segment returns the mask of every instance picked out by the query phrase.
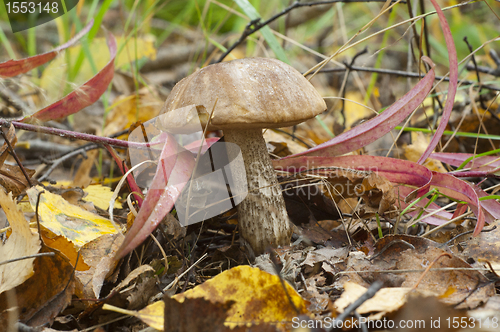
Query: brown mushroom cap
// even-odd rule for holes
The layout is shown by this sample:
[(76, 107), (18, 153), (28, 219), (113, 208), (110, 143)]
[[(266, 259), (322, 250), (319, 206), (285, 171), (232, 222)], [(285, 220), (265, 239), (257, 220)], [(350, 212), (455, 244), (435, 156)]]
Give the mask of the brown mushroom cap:
[(161, 113), (166, 113), (187, 106), (196, 105), (203, 127), (216, 101), (217, 103), (209, 130), (226, 129), (276, 128), (294, 125), (314, 117), (326, 110), (326, 105), (323, 99), (307, 79), (292, 67), (278, 60), (267, 58), (246, 58), (210, 65), (181, 80), (173, 89), (163, 107)]

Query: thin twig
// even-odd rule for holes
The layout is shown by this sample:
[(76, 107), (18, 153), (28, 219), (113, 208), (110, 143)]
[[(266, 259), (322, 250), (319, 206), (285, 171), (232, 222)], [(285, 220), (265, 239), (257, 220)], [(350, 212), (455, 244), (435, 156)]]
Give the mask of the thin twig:
[(3, 129), (7, 123), (3, 123), (5, 124), (0, 124), (0, 133), (3, 137), (8, 147), (9, 151), (14, 158), (26, 179), (29, 186), (32, 187), (33, 185), (29, 175), (28, 175), (26, 170), (20, 160), (12, 146), (7, 136), (4, 132)]
[[(415, 78), (423, 78), (423, 74), (398, 70), (382, 69), (367, 67), (363, 67), (353, 66), (348, 70), (384, 74), (393, 75), (397, 76)], [(320, 73), (332, 73), (337, 72), (341, 73), (347, 70), (347, 68), (332, 68), (330, 69), (323, 69), (317, 72)], [(489, 85), (482, 85), (482, 87), (493, 91), (500, 91), (500, 87), (497, 87)], [(474, 81), (468, 80), (462, 80), (462, 85), (476, 85), (479, 83)], [(449, 81), (449, 77), (440, 76), (436, 76), (434, 80), (440, 80)], [(312, 72), (306, 75), (306, 76), (314, 74)]]
[[(471, 44), (468, 41), (468, 39), (466, 35), (463, 39), (471, 53), (471, 59), (473, 63), (476, 74), (478, 84), (480, 88), (479, 89), (478, 95), (481, 107), (486, 110), (487, 106), (484, 104), (484, 100), (482, 95), (481, 94), (481, 89), (482, 91), (480, 76), (478, 69), (477, 63), (475, 57), (475, 55), (471, 52), (473, 52), (473, 48)], [(493, 112), (489, 111), (489, 112), (496, 120), (500, 122), (500, 119)]]
[(0, 265), (2, 265), (26, 259), (34, 258), (42, 256), (53, 256), (56, 254), (53, 252), (50, 252), (46, 253), (39, 253), (31, 255), (20, 257), (4, 261), (0, 262)]
[(81, 154), (85, 159), (87, 158), (86, 153), (88, 151), (99, 148), (99, 146), (95, 144), (93, 144), (90, 146), (83, 147), (66, 154), (58, 159), (53, 161), (51, 165), (47, 171), (37, 180), (39, 181), (43, 181), (48, 178), (53, 171), (62, 163), (66, 160), (74, 157)]
[(432, 261), (422, 274), (418, 280), (412, 288), (412, 290), (415, 290), (428, 272), (429, 272), (432, 267), (441, 257), (445, 256), (451, 259), (453, 258), (451, 254), (445, 252), (441, 254)]
[(346, 121), (345, 110), (345, 106), (346, 92), (347, 88), (346, 87), (348, 78), (351, 71), (351, 69), (355, 62), (358, 57), (368, 52), (368, 48), (366, 46), (364, 49), (354, 55), (354, 56), (349, 64), (345, 63), (343, 64), (345, 65), (347, 69), (344, 76), (344, 80), (341, 93), (342, 93), (341, 106), (341, 113), (343, 120), (342, 126), (342, 130), (345, 130)]
[[(237, 42), (230, 46), (221, 56), (217, 61), (217, 63), (222, 62), (225, 57), (229, 54), (237, 47), (245, 41), (247, 37), (261, 29), (282, 16), (287, 14), (294, 9), (307, 6), (309, 7), (312, 6), (329, 4), (338, 3), (346, 3), (369, 2), (386, 2), (386, 0), (326, 0), (328, 1), (307, 2), (303, 3), (299, 1), (297, 1), (292, 4), (279, 13), (276, 14), (267, 20), (262, 22), (260, 18), (250, 21), (241, 35)], [(401, 3), (405, 3), (403, 0)]]

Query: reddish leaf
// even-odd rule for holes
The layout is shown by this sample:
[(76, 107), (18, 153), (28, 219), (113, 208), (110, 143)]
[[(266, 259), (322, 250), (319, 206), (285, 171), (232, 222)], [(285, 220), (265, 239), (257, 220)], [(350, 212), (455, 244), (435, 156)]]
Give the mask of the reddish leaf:
[[(500, 215), (500, 205), (495, 201), (483, 201), (480, 205), (479, 198), (482, 194), (477, 193), (480, 189), (465, 181), (458, 179), (451, 175), (429, 171), (427, 168), (416, 163), (408, 161), (390, 158), (373, 156), (351, 156), (329, 157), (316, 157), (302, 156), (297, 158), (274, 160), (273, 163), (276, 169), (294, 173), (323, 166), (332, 166), (376, 172), (385, 177), (391, 182), (420, 187), (406, 197), (412, 199), (423, 195), (430, 190), (432, 186), (438, 187), (440, 192), (453, 198), (467, 202), (476, 215), (478, 220), (474, 234), (477, 235), (484, 226), (485, 220), (489, 222), (492, 220), (493, 216)], [(485, 213), (480, 207), (488, 208)]]
[(144, 241), (153, 231), (167, 214), (173, 207), (184, 186), (191, 176), (192, 171), (194, 167), (194, 157), (192, 153), (179, 146), (172, 136), (167, 133), (162, 133), (158, 140), (162, 141), (166, 141), (161, 153), (158, 166), (151, 187), (135, 220), (133, 225), (126, 235), (124, 242), (117, 252), (115, 257), (117, 260), (123, 257)]
[[(417, 85), (400, 99), (383, 112), (374, 118), (361, 124), (350, 130), (328, 141), (303, 152), (286, 157), (284, 158), (290, 158), (305, 155), (313, 156), (317, 155), (326, 156), (332, 156), (341, 155), (359, 149), (376, 140), (386, 134), (405, 119), (414, 110), (421, 104), (431, 89), (435, 76), (434, 71), (432, 68), (417, 84)], [(428, 62), (431, 67), (435, 66), (429, 58), (423, 57), (424, 61)]]
[(432, 152), (439, 142), (447, 124), (452, 111), (454, 101), (457, 89), (458, 77), (458, 71), (457, 56), (451, 32), (445, 17), (436, 0), (430, 0), (435, 8), (437, 14), (443, 31), (448, 52), (450, 69), (448, 92), (447, 99), (443, 110), (443, 114), (439, 125), (428, 147), (417, 162), (422, 165)]
[(473, 234), (477, 236), (484, 226), (485, 220), (485, 215), (480, 204), (478, 195), (470, 183), (456, 178), (448, 174), (433, 172), (433, 177), (431, 182), (432, 186), (437, 186), (440, 192), (453, 198), (461, 200), (468, 203), (470, 207), (473, 211), (477, 218), (476, 226)]
[[(487, 222), (490, 223), (494, 221), (496, 219), (500, 219), (500, 203), (497, 201), (493, 199), (487, 199), (489, 200), (485, 200), (481, 201), (481, 205), (482, 207), (485, 211), (485, 217)], [(490, 195), (484, 191), (474, 184), (472, 184), (472, 187), (476, 192), (479, 198), (484, 197)]]
[(80, 40), (82, 36), (86, 34), (91, 28), (94, 22), (92, 19), (82, 30), (66, 43), (60, 46), (49, 52), (42, 54), (18, 60), (11, 60), (1, 63), (0, 64), (0, 77), (12, 77), (20, 74), (25, 73), (51, 60), (57, 56), (59, 52), (73, 45)]
[[(500, 167), (500, 157), (496, 156), (484, 156), (473, 159), (465, 165), (465, 168), (479, 169), (480, 168), (486, 171), (495, 169)], [(448, 164), (454, 166), (460, 166), (463, 162), (469, 158), (474, 156), (473, 154), (463, 153), (444, 153), (433, 153), (431, 156), (432, 158)], [(486, 167), (482, 165), (489, 163)]]
[(452, 218), (455, 218), (460, 216), (466, 212), (468, 207), (467, 204), (460, 204), (462, 203), (458, 204), (455, 211), (452, 216)]
[[(204, 154), (211, 146), (221, 139), (217, 137), (211, 137), (209, 138), (203, 139), (203, 145), (200, 154)], [(201, 141), (202, 140), (198, 140), (196, 141), (191, 143), (183, 147), (186, 149), (197, 155), (200, 147)]]
[(113, 35), (109, 32), (108, 39), (108, 46), (110, 53), (110, 61), (103, 69), (92, 78), (74, 91), (69, 94), (62, 99), (52, 104), (30, 116), (23, 119), (22, 122), (29, 122), (33, 120), (47, 121), (62, 118), (75, 113), (97, 101), (106, 90), (114, 75), (114, 61), (117, 50), (116, 41)]
[[(137, 193), (141, 193), (142, 191), (137, 184), (132, 174), (127, 175), (127, 182), (132, 192), (134, 192), (134, 197), (136, 200), (140, 208), (142, 206), (143, 198)], [(122, 175), (129, 171), (128, 170), (127, 166), (123, 163), (121, 158), (117, 155), (113, 148), (109, 145), (105, 145), (105, 147), (108, 151), (121, 171)]]
[(302, 156), (294, 158), (285, 158), (272, 161), (276, 169), (294, 173), (323, 166), (333, 166), (368, 171), (374, 171), (385, 177), (390, 181), (396, 183), (402, 183), (418, 187), (429, 186), (432, 176), (432, 172), (425, 167), (409, 161), (383, 157), (373, 156), (350, 156), (328, 157)]
[[(31, 326), (39, 326), (52, 323), (55, 317), (70, 304), (75, 287), (73, 275), (73, 268), (66, 257), (59, 252), (48, 247), (43, 246), (40, 252), (54, 252), (55, 256), (41, 256), (36, 258), (34, 262), (34, 275), (23, 283), (15, 288), (16, 303), (18, 318), (21, 322)], [(7, 330), (9, 315), (12, 315), (13, 302), (8, 300), (7, 291), (0, 295), (0, 325), (2, 332)]]

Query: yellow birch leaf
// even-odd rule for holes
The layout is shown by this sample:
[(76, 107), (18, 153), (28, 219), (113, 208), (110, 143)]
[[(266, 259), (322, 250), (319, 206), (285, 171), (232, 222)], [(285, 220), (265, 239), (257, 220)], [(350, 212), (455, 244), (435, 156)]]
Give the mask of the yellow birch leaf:
[[(0, 204), (6, 215), (12, 229), (12, 233), (4, 245), (0, 240), (0, 260), (4, 261), (31, 255), (37, 254), (40, 248), (40, 244), (38, 235), (31, 232), (29, 225), (22, 212), (19, 211), (12, 198), (12, 194), (7, 195), (0, 188)], [(33, 275), (33, 263), (35, 258), (21, 260), (14, 262), (0, 265), (0, 293), (13, 288), (21, 284)]]
[[(284, 321), (290, 321), (298, 315), (290, 303), (278, 276), (270, 274), (259, 269), (248, 266), (238, 266), (224, 272), (196, 287), (183, 293), (173, 296), (173, 298), (182, 303), (185, 298), (203, 298), (212, 302), (225, 303), (229, 301), (235, 302), (229, 311), (226, 325), (232, 327), (243, 324), (268, 323), (278, 323)], [(307, 313), (306, 304), (292, 286), (285, 282), (286, 291), (301, 315)]]
[(164, 312), (165, 306), (163, 301), (158, 301), (149, 305), (145, 308), (139, 311), (135, 311), (123, 309), (107, 304), (103, 305), (102, 309), (107, 310), (114, 311), (120, 313), (129, 315), (140, 319), (151, 327), (159, 331), (164, 331)]
[[(40, 197), (39, 207), (40, 223), (56, 235), (62, 235), (78, 247), (80, 247), (104, 234), (114, 234), (118, 232), (110, 220), (85, 210), (69, 203), (61, 196), (45, 191)], [(27, 192), (28, 196), (33, 209), (36, 208), (38, 193), (44, 189), (39, 186), (28, 189)]]
[[(429, 139), (423, 133), (419, 132), (411, 132), (412, 144), (404, 146), (404, 153), (407, 160), (417, 162), (422, 154), (425, 152), (429, 143)], [(443, 173), (448, 173), (444, 167), (440, 161), (430, 158), (428, 158), (423, 165), (432, 171)]]
[[(278, 276), (270, 274), (259, 269), (248, 266), (237, 266), (220, 274), (198, 286), (181, 294), (171, 297), (181, 303), (186, 299), (203, 298), (213, 303), (226, 303), (230, 301), (235, 301), (229, 310), (225, 325), (231, 328), (241, 325), (246, 325), (262, 323), (272, 323), (289, 322), (298, 315), (308, 313), (305, 302), (291, 285), (285, 282), (286, 291), (300, 313), (297, 313), (290, 303)], [(165, 305), (163, 301), (158, 301), (139, 311), (131, 311), (104, 304), (103, 309), (130, 315), (138, 318), (150, 326), (163, 332), (164, 326), (164, 313)]]
[(163, 102), (150, 93), (149, 89), (142, 89), (136, 94), (129, 96), (121, 96), (117, 98), (113, 105), (110, 106), (110, 110), (106, 117), (106, 124), (103, 133), (106, 136), (130, 127), (133, 124), (138, 121), (146, 122), (147, 121), (158, 115), (158, 110), (162, 107)]
[(345, 109), (344, 113), (346, 117), (345, 122), (346, 128), (351, 128), (353, 124), (357, 122), (370, 116), (374, 115), (374, 112), (368, 108), (364, 106), (363, 99), (363, 95), (359, 92), (347, 92), (346, 94)]
[[(83, 199), (84, 201), (91, 202), (100, 209), (105, 210), (109, 208), (111, 198), (113, 193), (110, 187), (99, 185), (90, 185), (83, 190), (87, 195)], [(115, 201), (114, 205), (114, 209), (121, 209), (122, 205), (119, 201)]]

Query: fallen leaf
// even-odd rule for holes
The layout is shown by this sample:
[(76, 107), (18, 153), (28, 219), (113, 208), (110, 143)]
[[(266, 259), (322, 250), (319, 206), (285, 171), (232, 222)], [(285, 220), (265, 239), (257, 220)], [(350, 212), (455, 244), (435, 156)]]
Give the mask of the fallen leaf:
[(148, 303), (149, 299), (158, 293), (159, 291), (156, 286), (159, 281), (157, 276), (155, 275), (156, 271), (149, 265), (141, 265), (130, 273), (115, 287), (111, 290), (110, 294), (115, 294), (106, 302), (109, 304), (121, 307), (125, 307), (130, 310), (134, 310), (140, 308), (144, 308)]
[(412, 322), (411, 332), (425, 332), (435, 330), (444, 331), (455, 331), (460, 330), (456, 324), (448, 324), (448, 322), (460, 321), (473, 322), (467, 318), (466, 313), (462, 310), (457, 310), (443, 303), (437, 298), (433, 296), (425, 296), (411, 293), (408, 297), (406, 303), (399, 309), (387, 315), (387, 320), (393, 321), (396, 326), (408, 326), (408, 322)]
[(7, 77), (12, 77), (29, 71), (51, 60), (57, 56), (59, 52), (69, 47), (78, 42), (80, 38), (86, 34), (91, 28), (93, 26), (94, 20), (92, 19), (82, 30), (66, 43), (60, 46), (49, 52), (42, 54), (18, 60), (11, 60), (1, 63), (0, 64), (0, 76)]
[(140, 89), (137, 94), (135, 94), (128, 96), (121, 96), (115, 101), (106, 117), (106, 124), (103, 133), (106, 137), (120, 131), (130, 128), (134, 123), (140, 121), (145, 122), (153, 118), (158, 115), (158, 111), (164, 103), (151, 94), (149, 88)]
[[(31, 255), (38, 253), (40, 247), (40, 243), (38, 235), (31, 232), (29, 225), (24, 216), (18, 209), (12, 198), (12, 194), (6, 195), (0, 188), (0, 204), (9, 222), (12, 229), (12, 233), (4, 245), (0, 240), (0, 259), (4, 261)], [(21, 260), (6, 264), (0, 265), (0, 294), (21, 284), (33, 275), (33, 265), (35, 258)]]
[[(16, 165), (3, 164), (0, 170), (0, 185), (4, 187), (7, 192), (12, 192), (13, 196), (17, 196), (24, 192), (25, 189), (29, 187), (29, 185), (20, 167)], [(25, 168), (27, 173), (30, 178), (35, 174), (35, 171), (30, 169)]]
[(90, 184), (92, 180), (89, 174), (94, 164), (94, 162), (98, 154), (98, 150), (92, 150), (86, 153), (87, 158), (82, 161), (75, 175), (74, 176), (72, 186), (75, 187), (85, 188)]
[[(103, 210), (108, 210), (110, 203), (111, 197), (113, 196), (113, 192), (110, 187), (97, 184), (93, 185), (90, 185), (82, 190), (87, 194), (83, 199), (84, 201), (91, 202), (97, 207)], [(121, 203), (115, 200), (114, 207), (116, 209), (121, 209), (123, 208)]]
[[(11, 122), (9, 126), (6, 133), (5, 130), (4, 133), (10, 143), (10, 144), (14, 148), (17, 142), (17, 137), (15, 131), (15, 127), (14, 127)], [(0, 167), (2, 167), (3, 166), (6, 159), (9, 155), (9, 148), (6, 142), (4, 142), (2, 146), (0, 148)], [(7, 123), (0, 128), (0, 131), (4, 129), (2, 128), (7, 126)]]
[[(42, 247), (40, 253), (52, 252), (56, 254), (53, 256), (43, 256), (35, 258), (34, 269), (34, 275), (23, 283), (15, 288), (19, 318), (20, 321), (30, 326), (40, 326), (46, 324), (51, 324), (54, 318), (71, 303), (72, 296), (74, 292), (73, 266), (68, 262), (67, 258), (60, 253), (47, 247)], [(0, 295), (0, 326), (7, 326), (7, 319), (9, 312), (9, 303), (6, 298), (6, 291)]]
[[(366, 301), (359, 307), (355, 310), (361, 315), (371, 313), (368, 319), (380, 319), (388, 312), (394, 311), (402, 306), (406, 301), (406, 296), (411, 290), (411, 288), (395, 287), (383, 288), (376, 293), (374, 297)], [(343, 312), (345, 308), (364, 294), (367, 290), (367, 288), (352, 282), (348, 282), (344, 284), (344, 291), (339, 299), (334, 302), (334, 305), (339, 313)]]
[[(187, 299), (182, 303), (179, 302), (166, 296), (164, 300), (165, 305), (164, 316), (164, 326), (163, 331), (176, 331), (180, 332), (199, 331), (213, 332), (230, 331), (232, 330), (225, 326), (224, 322), (228, 316), (228, 312), (233, 304), (233, 300), (225, 303), (214, 303), (203, 298)], [(193, 316), (194, 311), (198, 314)]]
[(314, 264), (323, 262), (327, 261), (331, 264), (336, 264), (343, 261), (347, 258), (349, 251), (348, 247), (338, 248), (330, 248), (326, 247), (324, 248), (318, 249), (311, 251), (307, 252), (306, 258), (301, 265), (305, 265), (314, 266)]
[(269, 129), (263, 132), (263, 136), (268, 146), (272, 145), (274, 147), (274, 151), (271, 151), (272, 153), (284, 158), (287, 155), (298, 153), (302, 152), (307, 150), (307, 147), (300, 143), (296, 140), (294, 140), (288, 135), (275, 132), (274, 130)]
[[(419, 132), (411, 132), (412, 144), (403, 146), (406, 159), (410, 161), (417, 162), (422, 154), (424, 153), (428, 146), (429, 141), (423, 133)], [(430, 170), (442, 173), (446, 173), (447, 171), (441, 163), (441, 162), (435, 159), (429, 158), (422, 164)]]
[(156, 330), (163, 331), (164, 325), (164, 315), (165, 305), (163, 301), (158, 301), (139, 311), (126, 310), (108, 304), (104, 304), (102, 308), (105, 310), (109, 310), (128, 315), (136, 317), (140, 319), (147, 324)]
[[(55, 234), (64, 236), (75, 245), (80, 247), (104, 234), (114, 234), (119, 232), (109, 220), (100, 216), (87, 211), (69, 203), (60, 196), (46, 191), (40, 197), (39, 207), (40, 223), (45, 227)], [(38, 186), (31, 188), (27, 191), (32, 209), (36, 208), (38, 193), (44, 190)]]
[[(481, 267), (486, 266), (484, 263), (489, 262), (497, 274), (500, 274), (500, 225), (498, 220), (489, 226), (497, 228), (487, 232), (482, 232), (477, 236), (467, 240), (467, 244), (463, 252), (457, 254), (465, 260), (472, 259), (476, 262), (473, 266)], [(461, 242), (464, 238), (460, 238)]]
[[(92, 104), (97, 101), (106, 90), (113, 77), (114, 71), (114, 62), (117, 50), (116, 45), (116, 41), (113, 35), (109, 32), (108, 37), (108, 43), (110, 58), (108, 62), (98, 73), (76, 89), (61, 99), (27, 117), (23, 118), (21, 122), (46, 121), (59, 119), (75, 113)], [(48, 70), (48, 68), (43, 72), (63, 72), (60, 70)], [(52, 91), (61, 91), (57, 88)], [(90, 70), (88, 72), (93, 73)]]
[(75, 270), (75, 276), (77, 281), (76, 288), (76, 295), (81, 298), (99, 298), (102, 287), (109, 274), (114, 270), (117, 265), (113, 258), (117, 250), (122, 243), (124, 236), (120, 233), (115, 234), (109, 234), (103, 235), (87, 243), (80, 248), (80, 259), (88, 268)]
[[(430, 270), (426, 272), (422, 280), (419, 280), (422, 276), (426, 267), (438, 257), (447, 251), (439, 248), (440, 244), (424, 238), (405, 235), (387, 235), (375, 244), (375, 254), (369, 259), (364, 256), (350, 254), (348, 259), (346, 271), (362, 271), (355, 273), (343, 273), (341, 277), (334, 283), (339, 287), (350, 281), (366, 286), (372, 281), (381, 280), (387, 285), (395, 287), (413, 287), (418, 283), (417, 291), (425, 290), (426, 294), (439, 297), (442, 302), (451, 305), (455, 305), (457, 309), (473, 309), (495, 294), (494, 285), (487, 280), (479, 271), (469, 270), (471, 266), (461, 259), (455, 256), (449, 257), (441, 257), (433, 264), (432, 268), (446, 268), (451, 270), (437, 271)], [(421, 272), (380, 273), (379, 271), (390, 271), (392, 270), (416, 270)]]
[(266, 323), (284, 323), (289, 322), (298, 315), (307, 313), (306, 303), (294, 289), (289, 284), (285, 283), (286, 291), (299, 311), (298, 313), (290, 303), (281, 283), (279, 277), (248, 266), (238, 266), (224, 272), (196, 287), (183, 293), (173, 296), (174, 299), (182, 303), (185, 299), (202, 298), (215, 302), (224, 303), (231, 301), (235, 302), (229, 311), (226, 325), (232, 327), (245, 324)]

